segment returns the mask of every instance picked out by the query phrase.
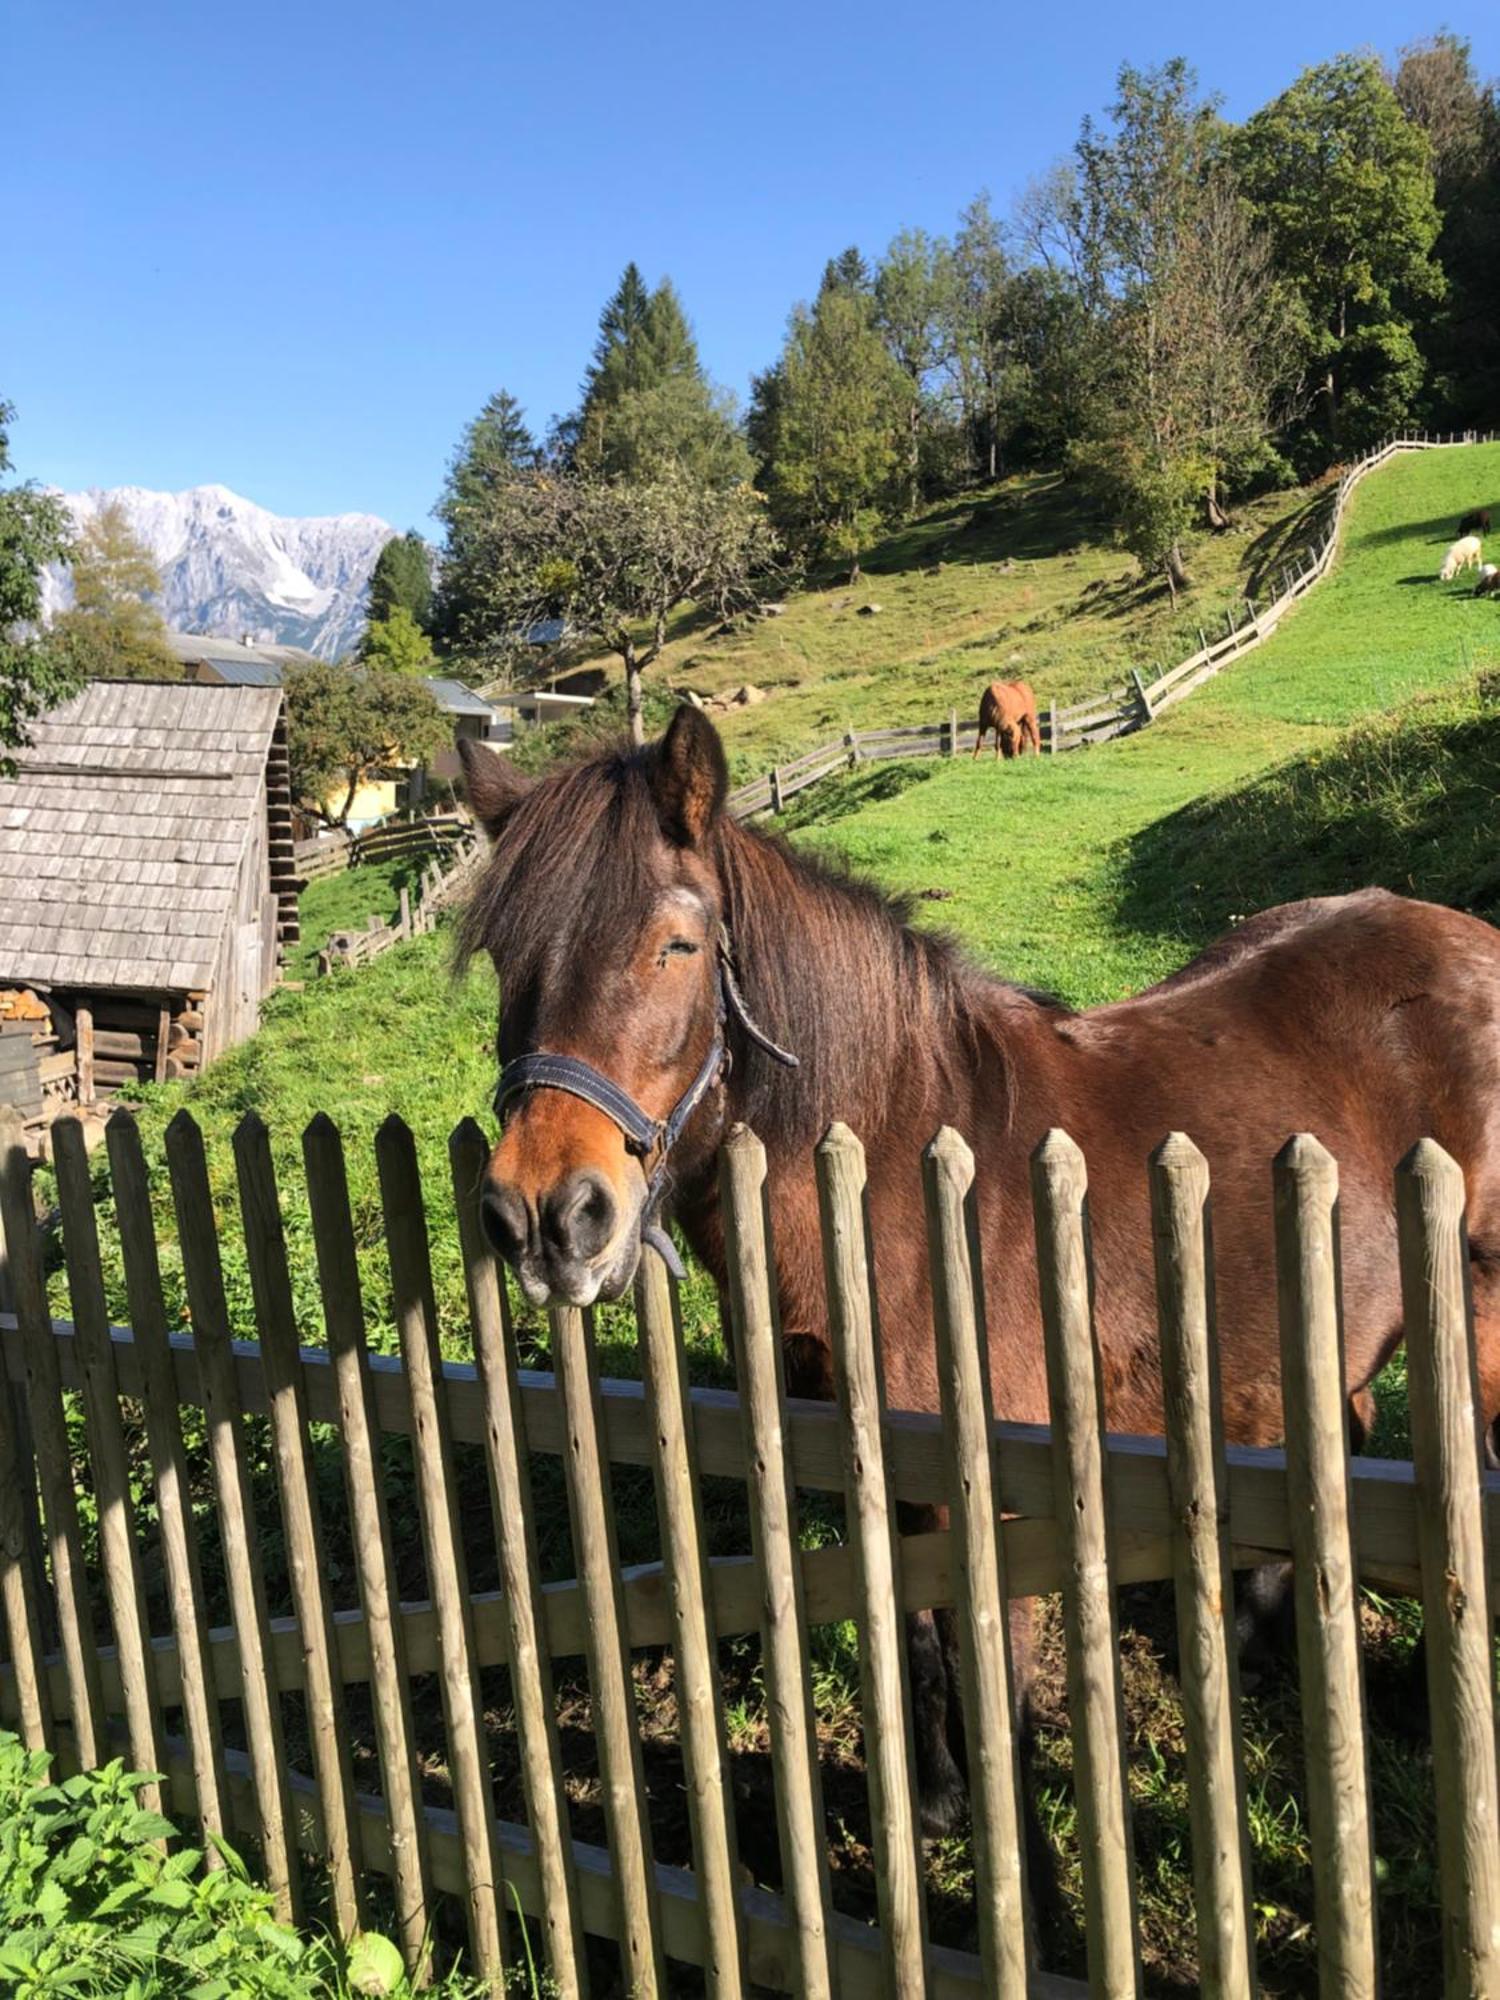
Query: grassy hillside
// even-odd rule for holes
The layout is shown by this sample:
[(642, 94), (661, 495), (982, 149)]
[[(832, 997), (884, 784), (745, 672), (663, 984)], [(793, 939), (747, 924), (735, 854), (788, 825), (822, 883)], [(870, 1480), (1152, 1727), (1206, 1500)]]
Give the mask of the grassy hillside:
[[(1454, 519), (1467, 497), (1500, 484), (1500, 446), (1414, 455), (1373, 476), (1354, 496), (1340, 566), (1287, 618), (1274, 638), (1139, 735), (1053, 759), (879, 767), (802, 799), (794, 836), (872, 873), (895, 889), (938, 892), (919, 908), (925, 919), (956, 931), (981, 957), (1026, 981), (1053, 987), (1075, 1004), (1092, 1004), (1138, 988), (1178, 966), (1225, 915), (1302, 892), (1311, 863), (1283, 877), (1269, 864), (1250, 874), (1237, 863), (1216, 893), (1206, 886), (1202, 823), (1180, 822), (1175, 847), (1160, 829), (1196, 801), (1219, 799), (1295, 758), (1327, 755), (1347, 729), (1421, 693), (1457, 685), (1477, 666), (1500, 659), (1500, 605), (1433, 580)], [(1354, 839), (1318, 871), (1324, 889), (1400, 876), (1399, 856), (1388, 846), (1372, 853)], [(1289, 785), (1314, 798), (1323, 782), (1312, 763)], [(1151, 868), (1152, 852), (1171, 856)]]
[(1019, 477), (960, 503), (947, 503), (888, 538), (871, 553), (857, 587), (839, 581), (790, 593), (778, 618), (740, 620), (730, 632), (695, 614), (683, 616), (649, 683), (714, 696), (750, 683), (767, 691), (767, 701), (723, 717), (722, 726), (737, 777), (745, 777), (849, 727), (931, 720), (951, 709), (974, 711), (983, 687), (996, 677), (1028, 677), (1044, 698), (1072, 699), (1120, 679), (1129, 665), (1155, 660), (1167, 665), (1196, 648), (1198, 626), (1222, 628), (1225, 610), (1264, 592), (1269, 578), (1303, 538), (1316, 491), (1271, 495), (1244, 506), (1231, 531), (1203, 538), (1192, 554), (1193, 589), (1176, 608), (1155, 582), (1146, 584), (1072, 485), (1053, 475)]

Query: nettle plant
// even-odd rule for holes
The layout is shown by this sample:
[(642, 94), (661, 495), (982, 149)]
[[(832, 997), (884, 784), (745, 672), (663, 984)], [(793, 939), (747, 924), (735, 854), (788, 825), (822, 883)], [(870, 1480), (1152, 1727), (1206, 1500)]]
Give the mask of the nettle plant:
[(137, 1790), (148, 1774), (127, 1770), (121, 1760), (53, 1784), (49, 1753), (27, 1750), (15, 1736), (0, 1732), (0, 1991), (27, 2000), (274, 2000), (339, 2000), (346, 1995), (402, 1996), (409, 1992), (399, 1955), (389, 1940), (374, 1934), (358, 1939), (346, 1957), (326, 1938), (305, 1938), (276, 1919), (270, 1894), (253, 1882), (237, 1853), (218, 1841), (215, 1867), (201, 1848), (179, 1844), (171, 1821), (138, 1805)]

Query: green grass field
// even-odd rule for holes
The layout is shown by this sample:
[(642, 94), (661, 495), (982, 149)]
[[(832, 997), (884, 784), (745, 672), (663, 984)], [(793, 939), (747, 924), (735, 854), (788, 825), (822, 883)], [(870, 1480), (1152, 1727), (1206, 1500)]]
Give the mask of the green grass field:
[[(1371, 479), (1356, 496), (1341, 564), (1268, 643), (1140, 735), (1057, 759), (877, 767), (806, 793), (784, 824), (793, 839), (872, 873), (894, 890), (939, 892), (918, 917), (951, 928), (987, 963), (1085, 1005), (1124, 994), (1174, 969), (1233, 916), (1290, 896), (1377, 881), (1500, 916), (1500, 676), (1500, 607), (1433, 581), (1455, 515), (1500, 480), (1500, 447), (1406, 458)], [(163, 1124), (184, 1103), (206, 1127), (237, 1330), (255, 1331), (233, 1197), (230, 1133), (244, 1111), (256, 1110), (274, 1134), (303, 1337), (322, 1340), (299, 1152), (299, 1131), (316, 1110), (329, 1110), (345, 1132), (367, 1310), (377, 1345), (395, 1344), (371, 1140), (391, 1111), (414, 1127), (429, 1195), (437, 1299), (449, 1352), (465, 1351), (462, 1286), (447, 1183), (446, 1135), (459, 1117), (485, 1114), (493, 1077), (494, 993), (487, 971), (453, 985), (442, 932), (392, 951), (366, 968), (275, 997), (260, 1033), (195, 1083), (145, 1091), (141, 1111), (148, 1153), (159, 1160)], [(1436, 1950), (1431, 1774), (1410, 1679), (1417, 1634), (1411, 1606), (1364, 1598), (1386, 1996), (1417, 2000), (1434, 1990)], [(1150, 1590), (1127, 1593), (1123, 1645), (1147, 1990), (1155, 1995), (1195, 1990), (1184, 1747), (1168, 1600)], [(1297, 1683), (1289, 1664), (1246, 1689), (1244, 1717), (1262, 1991), (1307, 1996), (1316, 1989)], [(814, 1672), (837, 1895), (842, 1908), (874, 1915), (854, 1634), (843, 1627), (818, 1629)], [(1045, 1943), (1049, 1965), (1082, 1968), (1082, 1917), (1071, 1760), (1054, 1624), (1040, 1690), (1040, 1802), (1061, 1863), (1065, 1911)], [(746, 1860), (761, 1879), (774, 1880), (774, 1822), (763, 1780), (768, 1727), (753, 1643), (725, 1648), (727, 1726), (739, 1757)], [(684, 1860), (669, 1663), (640, 1665), (640, 1710), (663, 1855)], [(970, 1855), (962, 1838), (928, 1851), (929, 1909), (936, 1939), (969, 1943)], [(563, 1677), (564, 1722), (580, 1834), (599, 1837), (584, 1688)], [(303, 926), (310, 950), (337, 923), (364, 920), (376, 876), (367, 870), (308, 891)], [(699, 1380), (725, 1380), (712, 1286), (695, 1276), (684, 1299), (692, 1369)], [(657, 1548), (650, 1480), (617, 1473), (622, 1561), (650, 1559)], [(548, 1568), (566, 1574), (565, 1504), (555, 1461), (541, 1495)], [(709, 1520), (717, 1551), (743, 1547), (742, 1495), (710, 1481)], [(603, 1369), (637, 1373), (628, 1314), (600, 1314)], [(156, 1177), (166, 1276), (175, 1315), (186, 1316), (162, 1173)], [(486, 1582), (483, 1467), (472, 1463), (475, 1587)], [(1400, 1449), (1399, 1373), (1387, 1381), (1381, 1443)], [(496, 1758), (513, 1775), (514, 1742), (503, 1696), (492, 1717)], [(391, 1448), (395, 1512), (411, 1528), (409, 1465)], [(806, 691), (798, 742), (816, 734), (827, 688)], [(1079, 685), (1106, 679), (1114, 669), (1079, 641)], [(277, 1609), (286, 1601), (270, 1500), (266, 1541)], [(815, 1508), (803, 1523), (809, 1540), (838, 1533), (837, 1509)], [(1000, 593), (1014, 583), (976, 563), (966, 584)], [(125, 1310), (116, 1251), (104, 1228), (113, 1307)], [(524, 1352), (541, 1358), (546, 1331), (526, 1318)], [(1067, 602), (1061, 578), (1036, 557), (1044, 588)], [(895, 602), (900, 576), (871, 580), (883, 602)], [(874, 702), (881, 671), (867, 664), (862, 687)], [(855, 638), (891, 628), (860, 619)]]
[(1261, 598), (1289, 552), (1304, 543), (1320, 490), (1267, 495), (1244, 505), (1230, 531), (1201, 539), (1192, 551), (1193, 588), (1176, 607), (1154, 580), (1146, 585), (1072, 486), (1055, 475), (1031, 475), (932, 511), (889, 537), (869, 555), (859, 584), (820, 583), (789, 594), (778, 618), (738, 620), (730, 632), (691, 611), (680, 616), (663, 658), (649, 670), (647, 685), (721, 696), (748, 682), (766, 691), (765, 702), (720, 718), (737, 782), (851, 727), (933, 721), (953, 710), (975, 714), (982, 688), (995, 678), (1029, 678), (1042, 699), (1071, 700), (1115, 684), (1131, 665), (1170, 664), (1197, 648), (1199, 626), (1222, 632), (1226, 610), (1238, 610), (1246, 593)]
[[(1342, 733), (1424, 693), (1459, 685), (1478, 667), (1500, 659), (1500, 606), (1434, 580), (1461, 494), (1500, 484), (1500, 446), (1411, 455), (1370, 478), (1354, 495), (1340, 565), (1286, 620), (1273, 638), (1140, 734), (1055, 758), (877, 766), (796, 800), (795, 837), (905, 892), (937, 889), (941, 899), (918, 904), (919, 919), (952, 929), (987, 963), (1083, 1006), (1118, 997), (1172, 971), (1228, 917), (1289, 896), (1378, 880), (1407, 890), (1420, 884), (1422, 858), (1388, 842), (1369, 852), (1361, 836), (1318, 865), (1306, 858), (1285, 882), (1265, 867), (1246, 879), (1241, 854), (1233, 858), (1228, 907), (1200, 832), (1171, 848), (1174, 817), (1192, 807), (1212, 817), (1213, 803), (1295, 760), (1341, 755)], [(1305, 800), (1320, 790), (1319, 766), (1308, 761), (1289, 782)], [(1171, 851), (1170, 880), (1149, 859)], [(1200, 900), (1217, 911), (1211, 926), (1201, 921)], [(1315, 846), (1322, 836), (1310, 819), (1305, 834)], [(1457, 887), (1440, 874), (1431, 893)]]

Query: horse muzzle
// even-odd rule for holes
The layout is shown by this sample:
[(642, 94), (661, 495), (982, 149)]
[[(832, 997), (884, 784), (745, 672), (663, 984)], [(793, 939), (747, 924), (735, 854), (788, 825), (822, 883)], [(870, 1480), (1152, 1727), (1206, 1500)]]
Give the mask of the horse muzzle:
[(490, 1173), (480, 1194), (480, 1221), (492, 1249), (514, 1272), (527, 1301), (535, 1307), (566, 1305), (581, 1308), (620, 1297), (631, 1285), (639, 1261), (644, 1187), (632, 1210), (605, 1174), (584, 1166), (532, 1198)]

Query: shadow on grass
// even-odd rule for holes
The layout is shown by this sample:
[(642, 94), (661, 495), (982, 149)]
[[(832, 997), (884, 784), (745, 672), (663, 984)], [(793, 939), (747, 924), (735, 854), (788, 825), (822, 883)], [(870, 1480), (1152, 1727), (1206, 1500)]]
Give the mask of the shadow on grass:
[(1500, 916), (1500, 853), (1494, 838), (1496, 802), (1500, 795), (1500, 676), (1482, 676), (1469, 692), (1467, 712), (1450, 697), (1413, 705), (1395, 723), (1353, 730), (1332, 749), (1293, 759), (1242, 790), (1198, 801), (1140, 831), (1127, 845), (1117, 906), (1119, 923), (1128, 929), (1178, 934), (1197, 947), (1221, 934), (1234, 919), (1283, 902), (1377, 886), (1475, 912), (1493, 921)]

